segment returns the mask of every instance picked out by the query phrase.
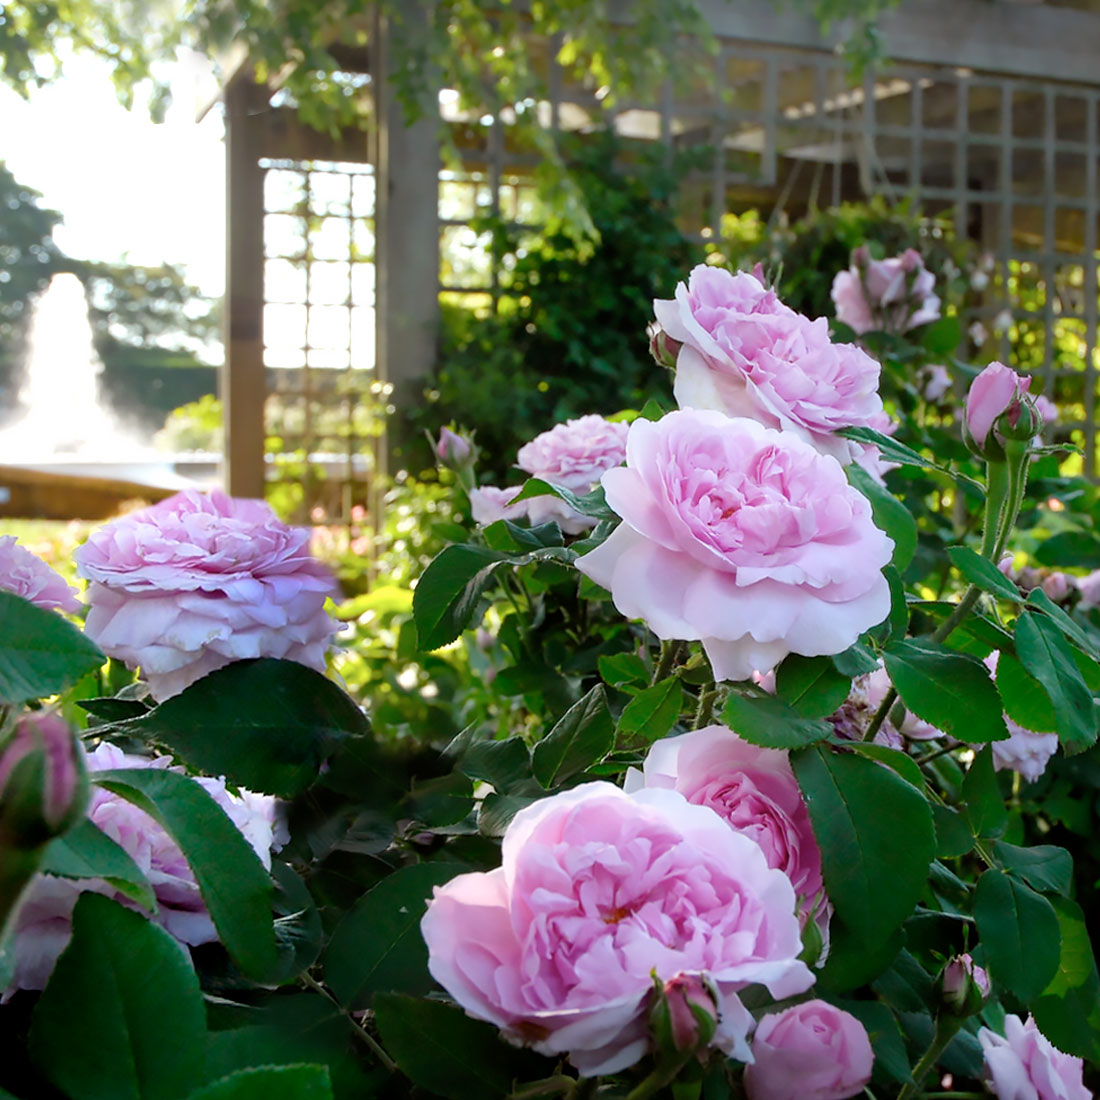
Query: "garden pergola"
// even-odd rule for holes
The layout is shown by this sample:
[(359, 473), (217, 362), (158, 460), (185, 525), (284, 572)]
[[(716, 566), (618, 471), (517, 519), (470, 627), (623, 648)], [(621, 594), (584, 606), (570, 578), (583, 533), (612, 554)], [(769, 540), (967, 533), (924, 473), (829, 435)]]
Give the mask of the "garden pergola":
[[(681, 224), (701, 241), (714, 236), (724, 210), (781, 205), (794, 212), (876, 193), (913, 199), (928, 210), (952, 211), (957, 230), (979, 241), (995, 257), (996, 271), (980, 321), (1005, 309), (1009, 269), (1028, 272), (1036, 291), (1026, 311), (1016, 304), (1014, 326), (999, 335), (1001, 357), (1010, 358), (1014, 338), (1042, 347), (1044, 374), (1079, 378), (1087, 469), (1094, 470), (1097, 354), (1098, 140), (1100, 11), (1043, 4), (980, 0), (908, 0), (880, 22), (889, 63), (856, 80), (814, 22), (759, 0), (700, 0), (719, 47), (711, 71), (689, 88), (660, 88), (649, 102), (623, 103), (609, 116), (590, 89), (569, 84), (554, 65), (555, 42), (533, 39), (530, 47), (549, 78), (550, 98), (538, 107), (545, 126), (581, 133), (609, 122), (624, 139), (706, 149), (708, 167), (684, 180)], [(260, 496), (273, 475), (265, 470), (264, 443), (276, 407), (283, 447), (301, 460), (288, 470), (306, 483), (306, 500), (334, 518), (366, 500), (370, 471), (385, 467), (377, 420), (363, 410), (405, 398), (433, 366), (440, 294), (472, 307), (493, 302), (496, 276), (468, 223), (475, 213), (490, 211), (518, 223), (532, 220), (534, 157), (511, 142), (507, 113), (474, 117), (460, 112), (445, 88), (422, 120), (408, 127), (388, 91), (388, 28), (376, 14), (361, 50), (340, 49), (338, 62), (360, 85), (369, 125), (362, 131), (325, 135), (303, 125), (277, 88), (258, 85), (244, 56), (229, 68), (223, 91), (226, 115), (228, 212), (226, 356), (222, 384), (227, 419), (226, 482), (232, 494)], [(449, 129), (461, 163), (441, 171), (439, 119)], [(1068, 337), (1078, 353), (1068, 362), (1057, 353)]]

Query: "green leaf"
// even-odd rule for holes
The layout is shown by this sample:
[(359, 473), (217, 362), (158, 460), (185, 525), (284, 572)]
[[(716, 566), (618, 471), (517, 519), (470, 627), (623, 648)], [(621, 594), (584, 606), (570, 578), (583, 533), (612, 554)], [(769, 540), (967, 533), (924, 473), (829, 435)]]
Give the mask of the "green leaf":
[(928, 469), (936, 469), (941, 468), (931, 459), (927, 458), (898, 440), (870, 428), (861, 426), (842, 429), (836, 433), (844, 438), (875, 446), (880, 450), (883, 459), (900, 465)]
[(261, 981), (279, 967), (272, 915), (273, 890), (271, 880), (253, 849), (221, 808), (198, 783), (184, 775), (161, 769), (140, 768), (107, 770), (91, 774), (94, 782), (133, 803), (163, 826), (186, 857), (222, 943), (244, 974)]
[(499, 792), (506, 792), (516, 785), (532, 777), (531, 753), (522, 737), (514, 736), (501, 741), (493, 740), (481, 740), (473, 742), (460, 758), (457, 767), (472, 779), (488, 782)]
[(844, 744), (846, 749), (879, 761), (896, 772), (905, 780), (918, 790), (925, 792), (927, 785), (924, 776), (915, 760), (904, 752), (887, 746), (868, 742), (852, 742)]
[(976, 754), (967, 771), (962, 784), (962, 794), (965, 816), (975, 837), (989, 838), (1001, 835), (1007, 826), (1007, 812), (996, 776), (992, 758), (992, 748), (986, 748)]
[(840, 673), (850, 678), (875, 670), (878, 666), (878, 660), (874, 652), (864, 643), (857, 641), (845, 651), (830, 658)]
[(776, 677), (776, 694), (803, 718), (821, 718), (833, 713), (847, 698), (851, 688), (851, 678), (840, 673), (831, 659), (827, 657), (804, 657), (793, 653), (785, 658), (779, 667)]
[(165, 745), (199, 771), (222, 776), (250, 790), (290, 798), (304, 790), (317, 776), (322, 764), (340, 742), (350, 736), (366, 734), (370, 726), (359, 707), (337, 685), (323, 675), (294, 661), (265, 658), (234, 663), (207, 675), (141, 717), (118, 723), (115, 728)]
[(482, 595), (493, 579), (495, 571), (513, 559), (496, 551), (472, 545), (453, 545), (445, 548), (428, 566), (417, 582), (413, 598), (413, 615), (418, 635), (418, 646), (423, 651), (435, 650), (452, 642), (470, 625)]
[(931, 803), (937, 840), (937, 855), (941, 858), (953, 858), (967, 854), (974, 846), (975, 838), (966, 818), (955, 810), (937, 803)]
[(678, 720), (683, 702), (682, 686), (678, 677), (672, 676), (639, 692), (624, 708), (617, 727), (617, 737), (628, 738), (640, 733), (647, 741), (655, 741), (667, 735)]
[(1054, 620), (1073, 644), (1094, 660), (1096, 653), (1095, 646), (1077, 623), (1060, 607), (1051, 600), (1041, 588), (1035, 588), (1027, 595), (1027, 606), (1042, 612)]
[(893, 565), (902, 573), (909, 564), (917, 546), (917, 523), (907, 508), (885, 488), (878, 483), (858, 464), (852, 463), (845, 469), (850, 483), (867, 498), (871, 505), (874, 524), (894, 541)]
[(1059, 923), (1054, 909), (1047, 899), (999, 870), (989, 869), (979, 878), (974, 897), (974, 915), (992, 976), (1027, 1003), (1037, 999), (1057, 973), (1061, 956)]
[(886, 670), (904, 705), (916, 715), (946, 733), (970, 743), (1007, 739), (1008, 734), (1003, 718), (1001, 700), (987, 669), (978, 658), (954, 650), (926, 638), (893, 640), (883, 653)]
[(657, 421), (663, 418), (668, 412), (656, 398), (650, 397), (645, 403), (638, 413), (638, 418), (645, 419), (652, 421)]
[(607, 506), (602, 485), (583, 496), (576, 494), (562, 486), (555, 485), (538, 478), (528, 478), (520, 492), (508, 503), (510, 504), (537, 497), (549, 495), (560, 499), (582, 515), (598, 519), (617, 519), (618, 515)]
[(368, 1008), (377, 992), (427, 993), (434, 985), (427, 969), (428, 955), (419, 927), (435, 886), (444, 884), (468, 868), (458, 864), (444, 863), (423, 863), (402, 868), (383, 879), (356, 903), (337, 925), (324, 956), (325, 982), (345, 1007), (354, 1010)]
[(439, 828), (454, 824), (466, 818), (473, 809), (473, 786), (469, 777), (461, 772), (455, 771), (442, 776), (420, 781), (413, 787), (404, 804), (411, 818), (430, 828)]
[(821, 741), (832, 734), (832, 727), (822, 720), (804, 718), (783, 700), (772, 695), (744, 696), (731, 691), (722, 712), (721, 720), (746, 741), (766, 748), (787, 749), (803, 747)]
[(1054, 707), (1042, 686), (1011, 653), (1001, 652), (997, 660), (996, 683), (1006, 714), (1014, 721), (1026, 729), (1036, 732), (1049, 732), (1055, 729), (1057, 722)]
[(1061, 948), (1057, 972), (1041, 997), (1030, 1006), (1040, 1030), (1059, 1050), (1094, 1063), (1100, 1060), (1100, 978), (1083, 912), (1075, 902), (1065, 897), (1050, 898), (1057, 917), (1061, 938)]
[(611, 655), (600, 655), (598, 662), (600, 676), (609, 686), (620, 688), (648, 683), (649, 672), (643, 660), (634, 653), (618, 653)]
[(904, 638), (909, 629), (910, 615), (905, 588), (898, 570), (891, 564), (883, 568), (882, 573), (888, 584), (890, 592), (890, 611), (886, 623), (889, 632), (881, 639), (880, 644), (886, 638)]
[(400, 1069), (417, 1085), (435, 1095), (453, 1100), (484, 1100), (511, 1095), (516, 1076), (535, 1076), (521, 1073), (530, 1058), (499, 1040), (496, 1027), (470, 1018), (460, 1009), (438, 1001), (421, 1000), (397, 994), (381, 993), (375, 999), (376, 1021), (385, 1047)]
[(1035, 550), (1033, 556), (1038, 563), (1048, 566), (1067, 567), (1065, 566), (1093, 569), (1100, 560), (1100, 541), (1095, 534), (1079, 530), (1061, 532), (1041, 541)]
[(46, 610), (11, 592), (0, 589), (0, 704), (10, 705), (57, 694), (104, 664), (107, 658), (79, 629), (55, 611)]
[(80, 896), (74, 911), (72, 940), (61, 956), (33, 1014), (29, 1042), (30, 1055), (43, 1074), (71, 1100), (184, 1100), (203, 1079), (205, 1016), (199, 984), (186, 953), (172, 936), (140, 915), (90, 891)]
[(150, 911), (155, 912), (157, 908), (155, 895), (145, 876), (126, 850), (121, 847), (88, 819), (84, 819), (67, 832), (51, 841), (45, 851), (39, 871), (67, 878), (105, 878), (118, 890)]
[(947, 554), (954, 565), (966, 580), (998, 598), (1016, 603), (1023, 603), (1023, 598), (1018, 589), (995, 565), (968, 547), (962, 546), (947, 547)]
[(266, 1066), (238, 1071), (192, 1093), (189, 1100), (332, 1100), (333, 1095), (328, 1068), (320, 1065), (290, 1065), (286, 1066)]
[(606, 693), (603, 685), (597, 685), (568, 710), (543, 739), (535, 745), (532, 756), (534, 776), (545, 789), (584, 770), (602, 759), (614, 745), (615, 726), (607, 704)]
[(1016, 652), (1021, 663), (1041, 684), (1054, 707), (1058, 737), (1069, 748), (1080, 751), (1097, 740), (1097, 730), (1094, 700), (1078, 668), (1071, 649), (1060, 628), (1049, 618), (1026, 611), (1017, 618), (1015, 629)]
[(1068, 895), (1071, 889), (1073, 874), (1073, 860), (1069, 852), (1062, 848), (1051, 845), (1039, 845), (1025, 848), (998, 841), (993, 848), (993, 853), (1004, 870), (1025, 882), (1036, 891), (1057, 893)]
[[(861, 944), (868, 960), (885, 947), (920, 899), (937, 846), (930, 807), (923, 794), (892, 770), (866, 757), (837, 752), (823, 745), (792, 753), (791, 761), (810, 814), (814, 833), (822, 853), (825, 886), (837, 918)], [(862, 979), (873, 977), (873, 970)]]
[(961, 341), (961, 326), (957, 316), (949, 315), (940, 318), (927, 326), (920, 335), (922, 345), (935, 357), (944, 358), (952, 356)]

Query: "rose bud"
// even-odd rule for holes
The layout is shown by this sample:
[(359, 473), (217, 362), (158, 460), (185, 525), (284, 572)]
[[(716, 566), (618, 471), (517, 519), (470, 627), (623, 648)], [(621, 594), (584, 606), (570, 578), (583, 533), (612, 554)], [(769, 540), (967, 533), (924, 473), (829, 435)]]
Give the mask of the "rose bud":
[(71, 728), (61, 717), (47, 712), (25, 715), (0, 751), (0, 843), (26, 851), (34, 850), (63, 833), (83, 814), (87, 798), (87, 782), (82, 753)]
[(940, 977), (940, 989), (943, 1002), (948, 1012), (953, 1015), (966, 1017), (978, 1013), (989, 995), (991, 987), (987, 972), (975, 964), (969, 954), (963, 954), (952, 959), (945, 967)]
[(1025, 441), (1030, 439), (1042, 428), (1042, 418), (1035, 408), (1033, 400), (1026, 395), (1032, 378), (1021, 376), (1002, 363), (994, 362), (986, 367), (973, 382), (967, 396), (963, 435), (971, 449), (980, 456), (999, 458), (1004, 439)]
[(649, 340), (649, 346), (650, 354), (658, 365), (671, 369), (675, 368), (678, 354), (682, 345), (679, 341), (669, 337), (659, 323), (655, 321), (649, 323), (646, 330)]
[(717, 1001), (713, 986), (702, 973), (682, 972), (661, 985), (659, 979), (655, 980), (656, 995), (650, 1015), (650, 1021), (659, 1051), (669, 1054), (688, 1054), (703, 1050), (709, 1046), (714, 1036), (718, 1021)]
[(445, 426), (441, 431), (438, 439), (433, 446), (438, 461), (445, 466), (454, 467), (464, 466), (471, 462), (473, 455), (473, 444), (467, 437)]

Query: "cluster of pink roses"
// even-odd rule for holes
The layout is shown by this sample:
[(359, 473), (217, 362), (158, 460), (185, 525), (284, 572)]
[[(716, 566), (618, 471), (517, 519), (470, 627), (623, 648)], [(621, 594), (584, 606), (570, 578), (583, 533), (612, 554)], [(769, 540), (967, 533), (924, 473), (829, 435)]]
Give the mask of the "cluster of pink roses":
[(749, 984), (764, 985), (777, 1000), (804, 993), (815, 981), (801, 954), (800, 924), (813, 920), (826, 936), (830, 909), (821, 874), (821, 857), (786, 753), (751, 746), (725, 727), (713, 726), (658, 743), (624, 789), (596, 781), (544, 799), (517, 814), (504, 837), (501, 868), (459, 876), (436, 890), (422, 923), (432, 974), (471, 1015), (495, 1023), (509, 1039), (550, 1055), (566, 1054), (583, 1075), (614, 1073), (637, 1062), (653, 1045), (647, 1019), (656, 976), (670, 998), (690, 988), (694, 1004), (714, 1017), (709, 1044), (753, 1066), (745, 1081), (754, 1100), (847, 1097), (859, 1091), (870, 1077), (873, 1058), (865, 1031), (854, 1018), (818, 1000), (755, 1021), (738, 995)]
[(910, 248), (899, 256), (877, 260), (872, 258), (868, 246), (862, 245), (853, 250), (849, 269), (835, 275), (831, 293), (836, 309), (837, 319), (859, 334), (871, 331), (901, 333), (940, 318), (941, 302), (934, 292), (935, 276), (925, 268), (920, 253)]

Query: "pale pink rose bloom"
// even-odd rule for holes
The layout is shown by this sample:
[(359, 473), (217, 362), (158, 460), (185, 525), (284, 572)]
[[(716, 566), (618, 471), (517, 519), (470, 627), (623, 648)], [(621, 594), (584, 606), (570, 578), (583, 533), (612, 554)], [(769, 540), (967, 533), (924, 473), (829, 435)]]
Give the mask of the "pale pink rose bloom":
[(469, 496), (471, 515), (475, 523), (484, 527), (502, 519), (513, 521), (527, 516), (527, 500), (514, 504), (509, 503), (522, 491), (522, 486), (503, 488), (493, 486), (481, 486), (471, 490)]
[(852, 459), (853, 446), (833, 433), (843, 428), (869, 425), (883, 407), (878, 392), (880, 365), (854, 345), (831, 343), (825, 318), (812, 321), (786, 306), (753, 275), (701, 265), (692, 270), (687, 284), (678, 284), (674, 300), (655, 300), (655, 312), (664, 331), (682, 345), (677, 356), (674, 395), (681, 408), (709, 409), (754, 419), (770, 427), (787, 429), (844, 462)]
[(950, 392), (951, 386), (951, 376), (944, 366), (936, 364), (924, 367), (918, 372), (919, 386), (923, 398), (930, 403), (936, 403)]
[(827, 899), (822, 873), (820, 850), (813, 833), (809, 815), (786, 752), (752, 745), (725, 726), (715, 725), (654, 742), (640, 771), (630, 768), (623, 788), (629, 793), (648, 788), (676, 790), (694, 804), (709, 806), (732, 827), (758, 843), (770, 867), (780, 870), (789, 878), (797, 896), (800, 925), (812, 918), (818, 926), (824, 944), (828, 944), (828, 926), (832, 908)]
[(749, 1100), (840, 1100), (857, 1095), (871, 1079), (874, 1057), (869, 1038), (863, 1024), (850, 1014), (821, 1000), (812, 1000), (764, 1017), (757, 1026), (752, 1045), (753, 1061), (745, 1070), (744, 1081)]
[(1085, 610), (1095, 607), (1100, 607), (1100, 568), (1080, 578), (1076, 578), (1077, 587), (1080, 593), (1080, 600), (1079, 607)]
[(1043, 419), (1044, 425), (1056, 424), (1060, 418), (1060, 412), (1058, 406), (1049, 398), (1044, 395), (1040, 394), (1033, 397), (1034, 407)]
[(110, 656), (140, 669), (157, 701), (176, 695), (201, 677), (236, 660), (262, 657), (290, 659), (324, 672), (326, 651), (338, 625), (324, 610), (326, 598), (339, 596), (336, 582), (328, 569), (309, 555), (309, 529), (288, 527), (263, 501), (231, 498), (217, 491), (207, 495), (190, 490), (100, 527), (74, 554), (80, 574), (89, 579), (86, 633)]
[(503, 839), (503, 867), (492, 871), (463, 874), (438, 888), (421, 923), (432, 975), (470, 1015), (496, 1024), (508, 1039), (554, 1057), (565, 1054), (585, 1077), (614, 1073), (638, 1061), (650, 1047), (647, 1019), (655, 975), (664, 983), (684, 973), (704, 976), (716, 992), (719, 1022), (712, 1044), (729, 1055), (746, 1060), (752, 1018), (737, 995), (748, 984), (763, 984), (776, 999), (794, 995), (810, 987), (814, 976), (797, 957), (801, 949), (794, 892), (785, 875), (769, 867), (758, 845), (732, 829), (709, 808), (692, 805), (670, 790), (643, 790), (631, 796), (609, 783), (596, 781), (542, 800), (516, 814)]
[[(88, 812), (88, 819), (129, 854), (146, 877), (156, 896), (158, 912), (150, 917), (183, 944), (194, 946), (219, 939), (191, 870), (178, 846), (158, 822), (119, 796), (93, 784)], [(8, 995), (16, 988), (43, 989), (56, 960), (70, 938), (72, 911), (81, 892), (95, 891), (136, 909), (136, 905), (102, 879), (62, 879), (41, 873), (32, 882), (18, 912), (14, 942), (15, 971)], [(229, 817), (255, 851), (266, 869), (271, 868), (271, 854), (277, 827), (275, 798), (242, 790), (238, 795), (230, 793), (222, 779), (195, 777), (197, 781)], [(169, 757), (151, 759), (128, 754), (106, 741), (86, 756), (89, 773), (116, 768), (158, 768), (183, 772), (181, 768), (169, 768)]]
[(1083, 1059), (1060, 1052), (1042, 1034), (1031, 1016), (1024, 1022), (1012, 1014), (1005, 1016), (1005, 1034), (1003, 1038), (984, 1026), (979, 1030), (978, 1037), (985, 1058), (984, 1081), (999, 1100), (1092, 1100), (1093, 1094), (1083, 1083)]
[(76, 592), (53, 568), (26, 549), (18, 544), (15, 536), (0, 536), (0, 588), (14, 593), (47, 610), (60, 610), (72, 613), (78, 611), (81, 605), (76, 596)]
[[(584, 495), (595, 487), (604, 472), (621, 464), (625, 454), (625, 443), (628, 427), (625, 422), (611, 422), (598, 415), (588, 415), (562, 423), (537, 436), (520, 449), (517, 456), (517, 466), (531, 476), (568, 490), (577, 495)], [(578, 534), (595, 526), (595, 520), (578, 513), (563, 501), (553, 496), (533, 497), (527, 503), (530, 520), (535, 525), (555, 520), (568, 534)]]
[(1076, 578), (1063, 572), (1053, 571), (1043, 578), (1040, 586), (1049, 599), (1055, 602), (1063, 601), (1069, 596), (1076, 586)]
[[(996, 771), (1011, 770), (1018, 773), (1028, 782), (1036, 782), (1044, 772), (1051, 758), (1056, 754), (1059, 743), (1057, 734), (1053, 732), (1036, 732), (1024, 728), (1004, 713), (1003, 717), (1009, 733), (1009, 739), (991, 742), (993, 764)], [(985, 658), (984, 662), (991, 675), (995, 676), (1000, 653), (995, 651)]]
[(966, 404), (966, 424), (970, 435), (980, 447), (984, 445), (997, 419), (1007, 413), (1012, 424), (1019, 415), (1022, 397), (1029, 389), (1032, 379), (1018, 374), (1003, 364), (995, 361), (991, 363), (974, 379), (968, 392)]
[(642, 619), (663, 639), (701, 640), (718, 680), (742, 680), (771, 669), (790, 651), (809, 656), (840, 653), (889, 613), (889, 588), (880, 570), (891, 558), (893, 542), (873, 525), (868, 501), (848, 484), (840, 464), (793, 436), (712, 411), (681, 410), (656, 421), (635, 420), (627, 441), (627, 466), (608, 471), (602, 479), (608, 504), (625, 521), (595, 550), (577, 559), (576, 567), (611, 592), (616, 607), (625, 617)]
[(976, 347), (981, 348), (988, 338), (988, 333), (983, 324), (979, 321), (974, 321), (968, 328), (968, 334)]
[(925, 268), (920, 254), (915, 249), (907, 249), (902, 255), (881, 260), (872, 259), (865, 245), (853, 250), (850, 268), (835, 275), (831, 294), (836, 308), (837, 319), (860, 334), (871, 330), (900, 333), (940, 318), (940, 298), (934, 293), (935, 276)]

